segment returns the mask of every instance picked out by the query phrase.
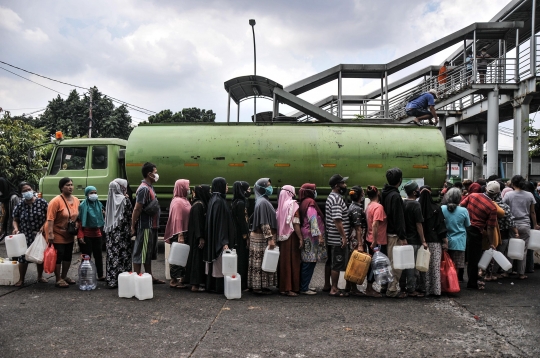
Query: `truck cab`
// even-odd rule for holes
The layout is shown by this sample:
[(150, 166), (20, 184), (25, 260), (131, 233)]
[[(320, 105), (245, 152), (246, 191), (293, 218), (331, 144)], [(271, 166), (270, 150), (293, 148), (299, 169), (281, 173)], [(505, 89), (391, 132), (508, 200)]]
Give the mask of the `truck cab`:
[(39, 181), (39, 191), (45, 200), (49, 201), (60, 193), (58, 186), (59, 180), (64, 177), (70, 177), (73, 181), (74, 189), (73, 194), (80, 199), (84, 199), (84, 189), (89, 185), (96, 186), (100, 201), (106, 201), (108, 192), (109, 183), (116, 178), (126, 178), (125, 167), (125, 151), (127, 144), (126, 140), (111, 138), (83, 138), (79, 139), (57, 140), (45, 175)]

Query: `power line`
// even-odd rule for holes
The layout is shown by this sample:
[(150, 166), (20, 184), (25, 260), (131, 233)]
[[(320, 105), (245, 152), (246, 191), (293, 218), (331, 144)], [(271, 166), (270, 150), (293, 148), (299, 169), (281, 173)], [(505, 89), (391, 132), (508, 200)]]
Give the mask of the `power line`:
[(8, 109), (3, 109), (8, 111), (19, 110), (23, 110), (38, 109), (43, 108), (41, 107), (33, 107), (29, 108), (24, 108)]
[[(52, 78), (35, 73), (21, 68), (10, 64), (3, 61), (0, 61), (0, 63), (4, 64), (17, 69), (42, 78), (56, 82), (66, 85), (82, 89), (89, 90), (91, 89), (84, 87), (57, 80)], [(157, 112), (140, 107), (121, 100), (110, 96), (108, 96), (109, 98), (125, 105), (140, 109), (151, 113), (156, 114)], [(141, 111), (140, 111), (138, 112), (145, 113)], [(23, 78), (25, 77), (19, 76)]]
[(0, 66), (0, 69), (2, 69), (19, 77), (36, 84), (43, 87), (60, 94), (66, 96), (67, 96), (66, 94), (62, 93), (51, 88), (34, 81), (31, 80), (25, 77), (11, 71), (5, 68)]

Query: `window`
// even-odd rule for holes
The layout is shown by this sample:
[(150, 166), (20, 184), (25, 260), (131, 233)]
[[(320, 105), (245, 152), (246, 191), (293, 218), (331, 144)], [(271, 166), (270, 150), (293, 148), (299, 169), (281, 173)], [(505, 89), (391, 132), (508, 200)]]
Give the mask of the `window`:
[(94, 146), (92, 149), (92, 169), (106, 169), (108, 165), (108, 147), (106, 146)]
[(84, 170), (86, 166), (87, 147), (58, 147), (56, 154), (50, 174), (51, 175), (56, 175), (61, 170)]

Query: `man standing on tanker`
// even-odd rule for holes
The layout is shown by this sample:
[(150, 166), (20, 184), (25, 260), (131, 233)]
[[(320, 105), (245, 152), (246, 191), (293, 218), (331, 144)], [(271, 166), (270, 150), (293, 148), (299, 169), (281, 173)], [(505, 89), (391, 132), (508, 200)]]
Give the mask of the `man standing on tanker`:
[[(133, 252), (133, 265), (136, 273), (141, 273), (141, 266), (143, 266), (146, 273), (152, 274), (151, 260), (157, 260), (157, 247), (160, 210), (159, 203), (157, 199), (153, 184), (158, 181), (159, 177), (156, 166), (150, 162), (146, 162), (142, 168), (142, 174), (144, 179), (136, 192), (136, 202), (132, 216), (131, 234), (136, 236)], [(153, 284), (164, 284), (165, 282), (152, 276)]]
[(417, 126), (422, 126), (421, 120), (429, 120), (432, 125), (438, 125), (438, 117), (434, 107), (435, 102), (435, 98), (437, 98), (437, 92), (435, 89), (431, 89), (427, 92), (423, 93), (423, 94), (407, 103), (405, 110), (407, 115), (415, 117), (414, 122)]

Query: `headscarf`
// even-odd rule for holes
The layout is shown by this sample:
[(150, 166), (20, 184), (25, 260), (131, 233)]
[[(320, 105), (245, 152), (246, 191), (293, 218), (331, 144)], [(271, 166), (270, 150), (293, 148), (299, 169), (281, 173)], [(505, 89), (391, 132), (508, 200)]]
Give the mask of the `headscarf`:
[(92, 186), (87, 186), (85, 189), (85, 195), (86, 199), (80, 204), (79, 209), (79, 218), (81, 221), (83, 228), (99, 228), (104, 226), (103, 209), (103, 205), (99, 200), (93, 201), (89, 201), (89, 193), (92, 191), (97, 191), (96, 187)]
[(255, 191), (256, 201), (257, 203), (261, 198), (265, 197), (264, 198), (268, 199), (268, 197), (266, 194), (266, 188), (269, 182), (270, 182), (270, 178), (261, 178), (256, 182), (254, 187)]
[(299, 207), (298, 203), (294, 200), (295, 192), (295, 188), (290, 185), (284, 185), (281, 189), (278, 201), (278, 208), (276, 212), (276, 217), (278, 228), (278, 241), (284, 241), (288, 239), (291, 234), (294, 230), (293, 223), (293, 219), (295, 214)]
[(314, 207), (322, 221), (324, 222), (324, 216), (316, 202), (314, 194), (316, 190), (316, 184), (306, 183), (301, 186), (299, 191), (300, 211), (300, 216), (302, 224), (307, 216), (307, 211), (309, 207)]
[(225, 199), (227, 182), (224, 178), (218, 177), (212, 181), (212, 196), (208, 205), (206, 224), (206, 229), (208, 245), (205, 245), (206, 249), (205, 261), (210, 262), (216, 260), (221, 253), (223, 246), (228, 245), (233, 241), (236, 234), (235, 228), (231, 211)]
[(256, 183), (254, 189), (255, 189), (256, 201), (253, 214), (253, 222), (251, 230), (254, 231), (262, 225), (267, 223), (271, 229), (277, 230), (276, 212), (269, 200), (265, 189), (271, 179), (267, 178), (260, 178)]
[(477, 193), (481, 193), (481, 186), (480, 184), (475, 182), (470, 185), (468, 189), (468, 194)]
[(428, 186), (424, 186), (420, 189), (420, 193), (419, 202), (421, 207), (422, 215), (425, 221), (430, 218), (434, 216), (435, 210), (437, 209), (437, 205), (434, 202), (431, 195), (431, 188)]
[(207, 208), (209, 201), (211, 197), (211, 187), (208, 185), (199, 185), (194, 188), (195, 193), (195, 197), (192, 203), (193, 204), (198, 201), (201, 201), (203, 204), (205, 209)]
[(249, 188), (249, 183), (248, 183), (244, 181), (235, 181), (233, 185), (233, 202), (240, 200), (244, 201), (248, 198), (246, 198), (246, 193)]
[(179, 179), (175, 183), (173, 194), (173, 198), (170, 205), (169, 214), (164, 237), (165, 241), (169, 243), (171, 238), (175, 235), (184, 232), (188, 231), (189, 214), (191, 206), (187, 198), (187, 194), (189, 189), (189, 180)]
[(104, 233), (110, 233), (113, 229), (119, 225), (123, 217), (126, 204), (128, 200), (125, 196), (125, 192), (127, 191), (127, 180), (118, 178), (114, 180), (109, 184), (109, 188), (106, 206)]

